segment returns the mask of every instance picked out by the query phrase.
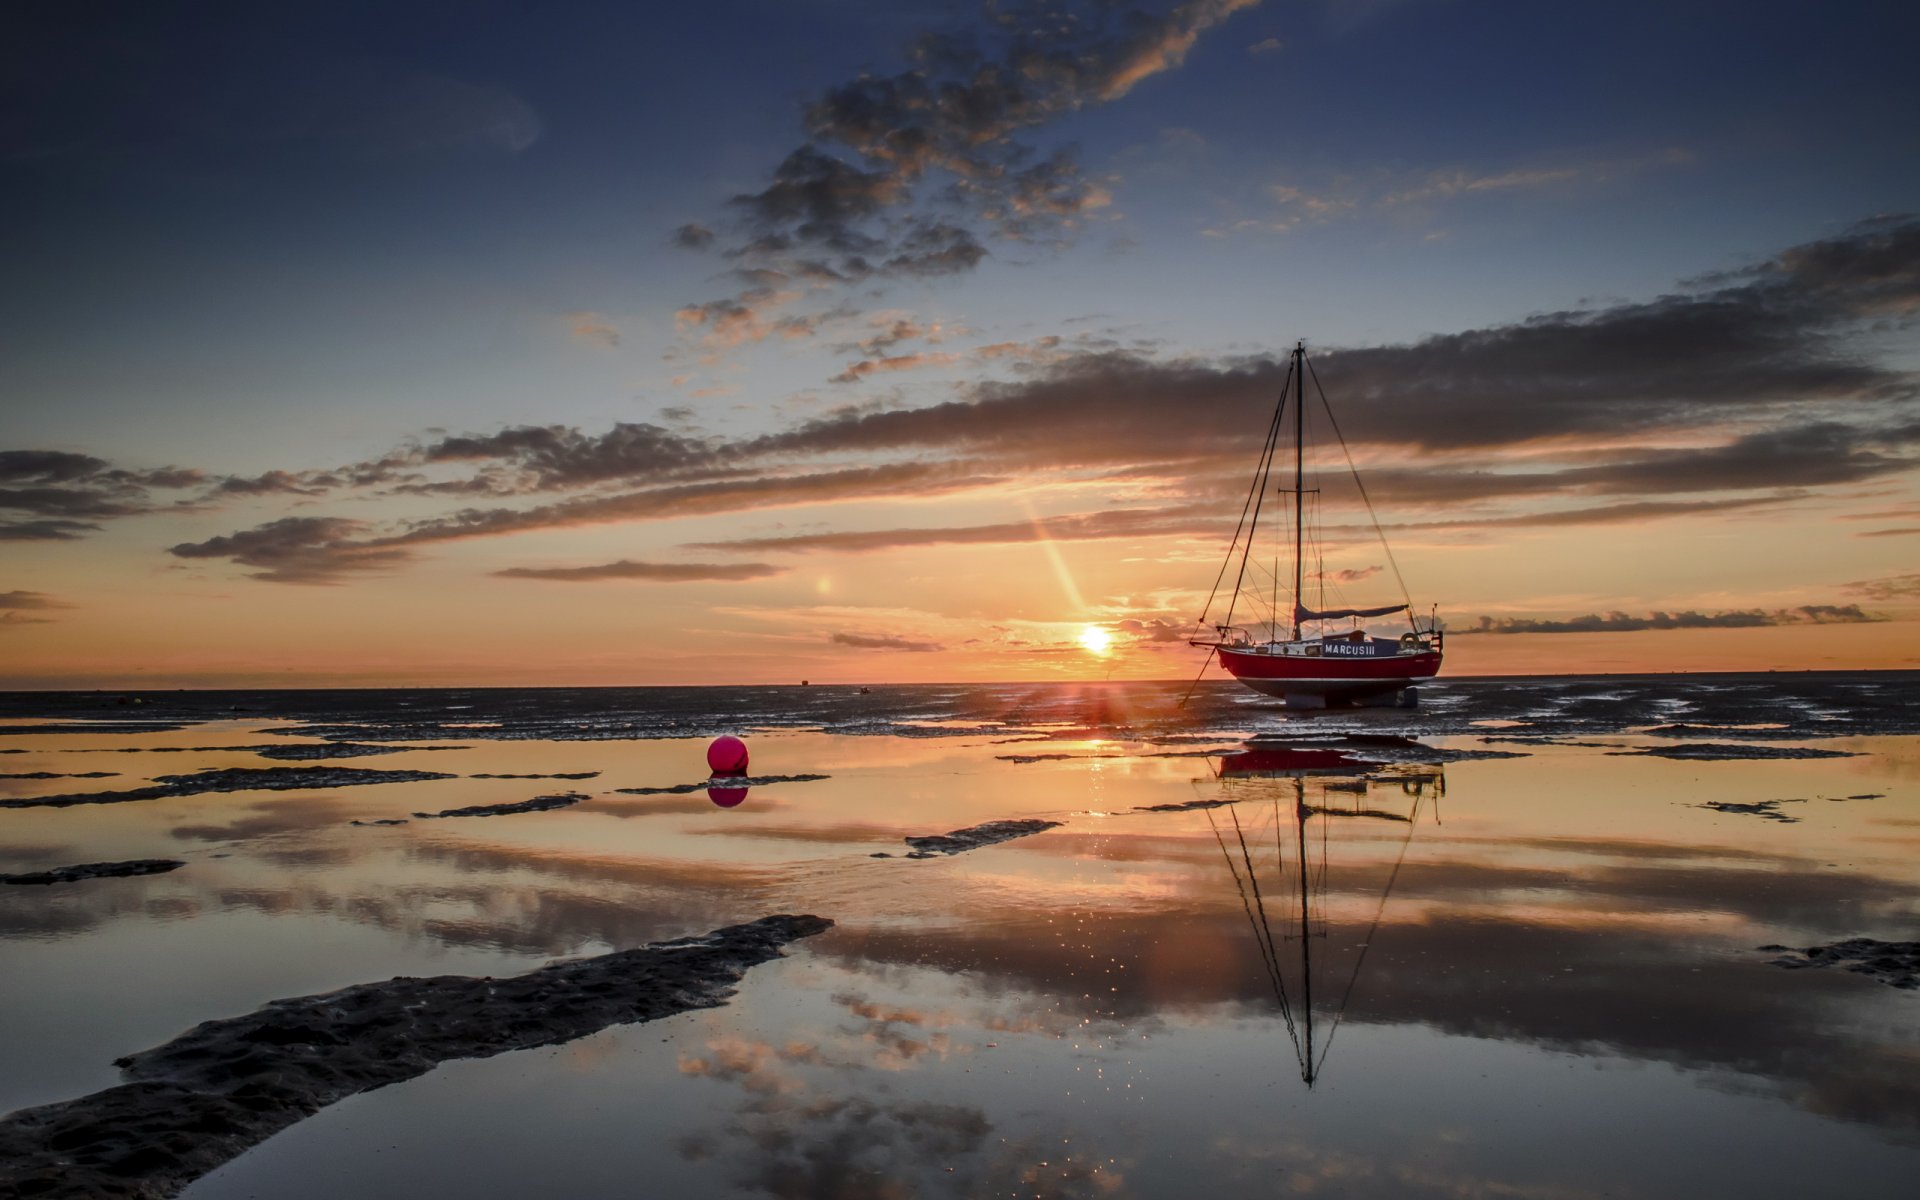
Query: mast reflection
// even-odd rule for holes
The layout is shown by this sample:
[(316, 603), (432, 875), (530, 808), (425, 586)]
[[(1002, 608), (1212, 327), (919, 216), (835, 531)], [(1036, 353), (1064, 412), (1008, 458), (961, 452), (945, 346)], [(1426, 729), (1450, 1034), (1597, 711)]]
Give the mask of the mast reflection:
[[(1436, 765), (1381, 766), (1354, 759), (1337, 750), (1253, 748), (1221, 758), (1214, 779), (1224, 804), (1204, 811), (1233, 878), (1305, 1084), (1311, 1089), (1319, 1078), (1342, 1020), (1348, 1008), (1425, 806), (1438, 824), (1445, 772)], [(1328, 916), (1329, 849), (1339, 843), (1378, 845), (1380, 839), (1353, 835), (1352, 821), (1382, 821), (1405, 825), (1390, 865), (1373, 862), (1379, 899), (1359, 941), (1331, 938)], [(1371, 895), (1376, 888), (1363, 882), (1367, 863), (1342, 868), (1345, 893)], [(1359, 932), (1357, 920), (1340, 923), (1343, 935)], [(1316, 973), (1336, 986), (1315, 990)], [(1327, 1012), (1315, 1009), (1337, 995)]]

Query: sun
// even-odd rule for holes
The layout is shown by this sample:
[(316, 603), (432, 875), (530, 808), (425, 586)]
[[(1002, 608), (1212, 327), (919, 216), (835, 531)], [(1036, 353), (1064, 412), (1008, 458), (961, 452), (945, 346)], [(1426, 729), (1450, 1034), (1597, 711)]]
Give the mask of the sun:
[(1084, 648), (1093, 654), (1104, 657), (1111, 652), (1113, 639), (1111, 634), (1101, 627), (1089, 625), (1083, 628), (1077, 639)]

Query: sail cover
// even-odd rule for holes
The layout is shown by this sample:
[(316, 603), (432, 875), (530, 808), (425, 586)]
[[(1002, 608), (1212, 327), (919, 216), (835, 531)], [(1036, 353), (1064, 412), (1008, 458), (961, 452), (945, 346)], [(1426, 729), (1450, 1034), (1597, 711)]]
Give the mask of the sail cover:
[(1311, 620), (1326, 620), (1352, 617), (1359, 618), (1370, 618), (1388, 615), (1408, 609), (1410, 605), (1403, 603), (1373, 608), (1342, 608), (1326, 610), (1313, 610), (1296, 604), (1294, 611), (1295, 622)]

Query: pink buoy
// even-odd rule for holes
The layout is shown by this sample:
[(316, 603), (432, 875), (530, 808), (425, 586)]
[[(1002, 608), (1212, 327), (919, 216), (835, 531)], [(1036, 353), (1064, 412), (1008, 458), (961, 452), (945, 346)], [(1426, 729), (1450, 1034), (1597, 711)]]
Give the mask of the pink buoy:
[(747, 747), (739, 738), (729, 735), (724, 735), (713, 740), (707, 750), (707, 759), (711, 772), (716, 775), (743, 775), (748, 771), (749, 756)]
[(723, 808), (731, 808), (740, 805), (747, 797), (750, 789), (745, 787), (709, 787), (707, 793), (712, 803)]

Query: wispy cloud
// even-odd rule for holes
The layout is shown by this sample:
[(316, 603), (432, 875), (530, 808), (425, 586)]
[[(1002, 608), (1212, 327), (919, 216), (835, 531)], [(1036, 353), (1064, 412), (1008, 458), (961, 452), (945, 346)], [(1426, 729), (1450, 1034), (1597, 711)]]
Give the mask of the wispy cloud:
[(1519, 617), (1480, 617), (1475, 625), (1447, 630), (1449, 634), (1595, 633), (1682, 629), (1749, 628), (1789, 625), (1867, 623), (1883, 619), (1864, 612), (1858, 605), (1809, 605), (1771, 611), (1757, 609), (1705, 613), (1694, 611), (1665, 612), (1655, 611), (1640, 617), (1616, 611), (1603, 614), (1589, 614), (1566, 619), (1539, 619)]
[(0, 517), (0, 540), (70, 540), (101, 529), (101, 521), (153, 512), (169, 506), (155, 502), (151, 491), (183, 489), (204, 483), (205, 477), (201, 471), (172, 467), (150, 470), (120, 469), (97, 457), (64, 451), (0, 450), (0, 511), (24, 514), (20, 517)]
[(862, 553), (922, 546), (968, 544), (1012, 544), (1042, 541), (1067, 541), (1219, 533), (1228, 528), (1215, 510), (1185, 507), (1170, 509), (1132, 509), (1060, 516), (1014, 522), (938, 528), (903, 528), (750, 538), (689, 545), (691, 549), (751, 552), (819, 552)]
[(173, 556), (189, 559), (225, 558), (243, 566), (258, 568), (249, 577), (266, 582), (316, 585), (340, 583), (346, 576), (388, 569), (411, 558), (411, 552), (403, 547), (371, 545), (353, 540), (368, 529), (364, 522), (334, 517), (282, 518), (252, 529), (199, 542), (177, 544), (168, 550)]
[(835, 632), (828, 639), (831, 644), (866, 650), (890, 650), (919, 653), (939, 652), (945, 648), (942, 644), (888, 635), (868, 635), (840, 632)]
[(877, 373), (887, 373), (950, 365), (961, 360), (962, 355), (946, 352), (923, 352), (893, 356), (882, 356), (849, 364), (842, 372), (832, 377), (831, 383), (852, 383)]
[(1382, 171), (1308, 179), (1290, 178), (1267, 185), (1261, 193), (1266, 204), (1233, 221), (1214, 225), (1202, 232), (1217, 237), (1246, 233), (1283, 233), (1365, 215), (1384, 216), (1400, 213), (1437, 211), (1441, 206), (1470, 200), (1530, 195), (1585, 194), (1653, 172), (1682, 168), (1695, 162), (1695, 154), (1677, 146), (1631, 157), (1563, 160), (1493, 169), (1453, 166), (1412, 171)]
[(586, 311), (580, 311), (567, 314), (570, 335), (576, 342), (604, 349), (617, 349), (622, 343), (622, 335), (619, 328), (600, 314)]
[(609, 580), (624, 580), (667, 583), (705, 581), (743, 581), (764, 578), (781, 574), (784, 568), (762, 563), (661, 563), (621, 560), (610, 563), (577, 567), (553, 568), (515, 567), (492, 572), (498, 577), (566, 582), (591, 582)]
[(0, 592), (0, 630), (54, 623), (53, 618), (41, 615), (47, 611), (73, 609), (74, 605), (44, 593), (22, 590)]
[(1912, 600), (1920, 600), (1920, 573), (1909, 573), (1868, 580), (1857, 581), (1846, 584), (1843, 590), (1850, 594), (1862, 596), (1869, 600), (1885, 602)]

